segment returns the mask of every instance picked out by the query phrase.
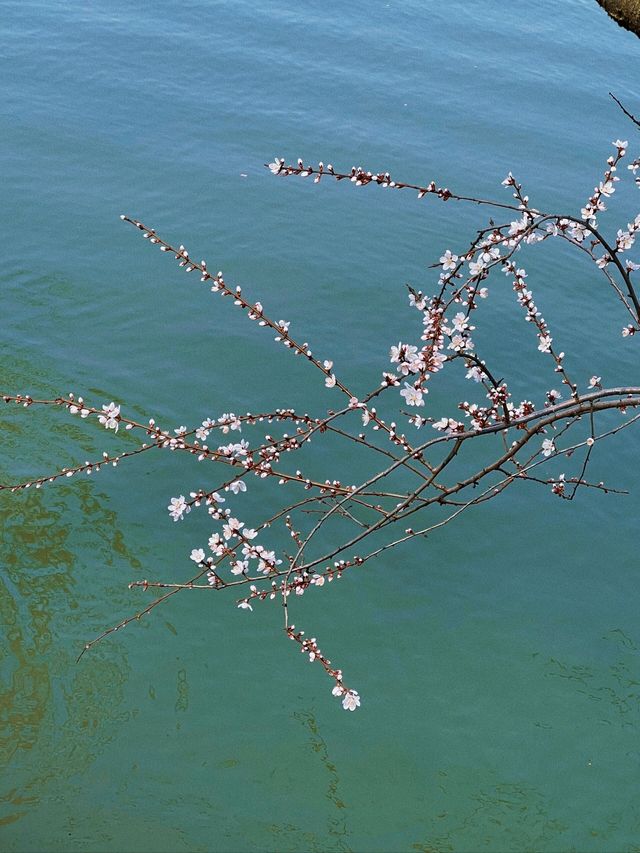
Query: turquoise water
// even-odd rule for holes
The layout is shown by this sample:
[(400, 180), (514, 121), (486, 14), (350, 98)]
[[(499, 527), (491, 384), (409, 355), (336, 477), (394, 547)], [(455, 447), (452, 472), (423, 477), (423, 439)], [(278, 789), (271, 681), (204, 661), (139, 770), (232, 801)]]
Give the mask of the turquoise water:
[[(189, 577), (189, 551), (208, 534), (206, 518), (194, 512), (178, 526), (166, 514), (168, 499), (208, 482), (195, 461), (162, 454), (34, 492), (0, 495), (3, 529), (1, 553), (3, 781), (0, 793), (0, 843), (6, 851), (623, 851), (639, 851), (640, 679), (637, 576), (638, 432), (600, 446), (592, 475), (632, 492), (628, 497), (587, 493), (574, 503), (556, 501), (547, 491), (514, 490), (415, 547), (408, 547), (297, 603), (299, 618), (364, 697), (361, 710), (345, 714), (319, 667), (307, 665), (282, 635), (280, 609), (264, 605), (247, 615), (223, 597), (186, 592), (74, 663), (82, 643), (150, 601), (148, 592), (126, 589), (133, 579)], [(591, 2), (314, 3), (176, 2), (149, 4), (0, 1), (0, 171), (2, 175), (0, 299), (1, 390), (52, 396), (72, 390), (97, 404), (117, 399), (126, 414), (178, 427), (214, 415), (292, 405), (322, 411), (334, 401), (258, 329), (143, 243), (117, 216), (126, 211), (188, 248), (293, 324), (321, 357), (339, 357), (348, 383), (367, 389), (387, 366), (387, 348), (416, 329), (406, 305), (405, 282), (430, 292), (434, 278), (427, 268), (447, 246), (460, 247), (486, 220), (476, 208), (417, 202), (406, 194), (273, 178), (261, 166), (275, 155), (383, 169), (426, 184), (431, 178), (464, 194), (498, 196), (506, 170), (513, 169), (539, 207), (576, 210), (598, 179), (612, 139), (635, 133), (606, 95), (611, 89), (640, 113), (640, 43)], [(637, 382), (637, 348), (619, 344), (620, 319), (588, 267), (533, 251), (527, 265), (546, 314), (571, 320), (564, 337), (580, 376)], [(1, 412), (0, 480), (16, 481), (75, 463), (128, 442), (52, 411)], [(495, 350), (506, 364), (520, 330), (510, 309), (496, 302)], [(614, 204), (616, 227), (637, 209), (637, 193)], [(246, 499), (254, 512), (262, 510), (258, 491)], [(515, 387), (527, 370), (511, 366)]]

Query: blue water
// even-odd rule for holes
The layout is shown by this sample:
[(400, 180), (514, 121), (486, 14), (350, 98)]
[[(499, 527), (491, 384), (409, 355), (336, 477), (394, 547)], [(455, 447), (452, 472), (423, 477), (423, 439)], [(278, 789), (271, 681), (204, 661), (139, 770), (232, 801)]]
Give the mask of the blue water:
[[(150, 601), (149, 593), (126, 589), (130, 580), (187, 578), (189, 552), (210, 533), (206, 517), (195, 513), (178, 526), (166, 514), (168, 499), (210, 482), (194, 460), (150, 454), (114, 470), (16, 495), (0, 493), (3, 765), (0, 814), (3, 850), (114, 851), (640, 851), (639, 769), (640, 685), (637, 572), (638, 434), (629, 432), (598, 448), (592, 475), (632, 493), (627, 497), (589, 493), (569, 504), (531, 486), (468, 514), (436, 535), (296, 602), (298, 617), (364, 698), (357, 714), (344, 713), (319, 667), (308, 665), (281, 633), (281, 611), (265, 603), (248, 615), (223, 596), (186, 592), (74, 663), (83, 643)], [(127, 212), (190, 250), (286, 320), (357, 389), (369, 389), (387, 366), (388, 345), (416, 334), (416, 317), (406, 309), (406, 281), (430, 293), (435, 279), (427, 268), (447, 246), (459, 249), (487, 219), (479, 209), (338, 184), (275, 179), (262, 166), (275, 155), (390, 171), (400, 179), (437, 182), (463, 194), (497, 197), (511, 168), (540, 208), (576, 211), (599, 178), (612, 139), (639, 136), (606, 94), (611, 90), (640, 114), (640, 43), (591, 1), (339, 3), (165, 2), (150, 4), (1, 0), (0, 5), (0, 144), (2, 264), (0, 268), (0, 390), (53, 396), (73, 390), (97, 404), (118, 400), (125, 414), (177, 427), (223, 413), (291, 406), (324, 412), (336, 399), (243, 317), (151, 248), (117, 217)], [(533, 250), (526, 262), (544, 313), (559, 324), (578, 377), (637, 383), (636, 338), (623, 347), (618, 333), (625, 320), (590, 268), (565, 253)], [(2, 411), (1, 482), (13, 482), (77, 463), (128, 442), (54, 411)], [(525, 385), (531, 365), (511, 363), (523, 327), (509, 299), (496, 296), (491, 341), (515, 388)], [(608, 224), (616, 228), (637, 212), (637, 192), (621, 191)], [(267, 492), (246, 495), (247, 514), (263, 512)], [(338, 475), (351, 460), (327, 453), (321, 460)]]

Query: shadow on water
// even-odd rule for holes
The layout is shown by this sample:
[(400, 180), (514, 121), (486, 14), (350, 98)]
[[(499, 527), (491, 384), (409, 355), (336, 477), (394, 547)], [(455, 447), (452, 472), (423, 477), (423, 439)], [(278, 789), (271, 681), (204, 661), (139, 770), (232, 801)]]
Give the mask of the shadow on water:
[[(308, 733), (308, 746), (321, 764), (326, 782), (326, 787), (322, 795), (319, 791), (317, 796), (328, 802), (328, 814), (325, 832), (313, 832), (294, 823), (272, 824), (265, 827), (272, 840), (268, 849), (296, 852), (304, 849), (316, 853), (332, 851), (336, 853), (351, 853), (353, 848), (349, 845), (348, 838), (350, 831), (347, 826), (346, 811), (347, 807), (339, 792), (340, 782), (336, 765), (330, 757), (327, 744), (320, 732), (316, 718), (311, 711), (301, 710), (293, 714), (294, 719), (301, 724)], [(318, 812), (323, 811), (318, 803)]]
[[(75, 483), (73, 487), (62, 486), (54, 492), (22, 493), (17, 496), (3, 495), (3, 535), (0, 547), (0, 618), (5, 629), (0, 644), (3, 689), (0, 698), (0, 759), (5, 767), (13, 768), (6, 778), (11, 780), (0, 797), (0, 825), (16, 822), (27, 813), (28, 807), (55, 795), (60, 779), (70, 780), (86, 771), (114, 735), (115, 725), (128, 716), (120, 707), (129, 670), (125, 654), (116, 644), (111, 644), (107, 655), (98, 649), (88, 665), (73, 665), (87, 627), (87, 614), (96, 609), (106, 583), (90, 560), (103, 563), (107, 544), (114, 555), (109, 562), (124, 558), (134, 565), (115, 526), (117, 517), (93, 496), (89, 483)], [(83, 569), (88, 566), (93, 576), (82, 578)]]
[[(532, 851), (542, 849), (559, 849), (554, 844), (568, 827), (548, 813), (549, 806), (542, 794), (535, 788), (525, 785), (491, 782), (475, 787), (474, 773), (462, 768), (454, 768), (440, 772), (441, 809), (432, 817), (425, 840), (411, 844), (412, 849), (421, 853), (452, 853), (459, 850), (513, 850)], [(465, 810), (448, 811), (447, 803), (463, 799), (466, 803)]]
[(604, 667), (566, 662), (551, 658), (545, 664), (546, 674), (550, 677), (563, 679), (572, 684), (577, 692), (588, 699), (597, 710), (600, 723), (611, 726), (637, 727), (640, 708), (640, 669), (637, 651), (639, 647), (620, 629), (613, 629), (602, 638), (617, 646), (624, 655)]
[(352, 851), (347, 842), (348, 830), (345, 811), (346, 805), (339, 794), (339, 778), (336, 764), (331, 760), (326, 742), (320, 733), (317, 721), (313, 714), (308, 711), (298, 711), (293, 716), (309, 731), (309, 743), (313, 752), (317, 755), (326, 772), (327, 778), (327, 785), (325, 797), (335, 809), (328, 821), (327, 833), (328, 837), (335, 841), (335, 846), (330, 848), (341, 851)]
[[(552, 682), (548, 695), (548, 718), (533, 724), (553, 735), (575, 726), (583, 767), (574, 764), (574, 790), (555, 797), (533, 785), (517, 781), (502, 781), (493, 770), (479, 774), (476, 768), (451, 766), (437, 771), (437, 782), (429, 788), (429, 813), (426, 833), (411, 848), (419, 853), (450, 853), (461, 850), (577, 851), (583, 848), (572, 843), (577, 829), (566, 811), (579, 788), (593, 785), (598, 791), (600, 772), (609, 772), (609, 762), (636, 764), (640, 758), (635, 731), (640, 721), (640, 666), (637, 642), (620, 628), (612, 628), (601, 637), (603, 652), (597, 663), (548, 658), (537, 661), (541, 678)], [(632, 842), (619, 847), (617, 839), (639, 837), (640, 821), (631, 793), (629, 802), (615, 800), (599, 814), (594, 813), (581, 822), (580, 832), (594, 850), (623, 850), (627, 853), (638, 853), (640, 847)], [(593, 738), (581, 742), (580, 719), (606, 727), (605, 732), (618, 732), (600, 741)], [(559, 720), (552, 709), (555, 703), (573, 708), (576, 716), (573, 726), (563, 714)], [(626, 744), (622, 762), (616, 747), (617, 743)], [(530, 775), (530, 768), (523, 768), (523, 779)]]

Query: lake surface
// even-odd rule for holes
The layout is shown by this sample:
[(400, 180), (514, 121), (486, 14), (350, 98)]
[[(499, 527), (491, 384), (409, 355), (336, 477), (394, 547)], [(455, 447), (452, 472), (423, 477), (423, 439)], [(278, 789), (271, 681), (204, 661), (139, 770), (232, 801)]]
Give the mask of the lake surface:
[[(545, 489), (515, 489), (421, 544), (398, 551), (298, 603), (300, 618), (364, 697), (358, 713), (344, 713), (319, 667), (306, 664), (282, 635), (280, 609), (265, 603), (251, 614), (237, 610), (230, 597), (185, 592), (75, 662), (83, 643), (150, 601), (150, 593), (126, 588), (134, 578), (188, 578), (190, 550), (209, 534), (206, 516), (195, 514), (175, 526), (165, 510), (170, 498), (208, 483), (194, 460), (151, 454), (118, 469), (15, 495), (0, 493), (1, 553), (3, 780), (0, 792), (0, 845), (6, 851), (640, 851), (640, 629), (638, 625), (639, 434), (636, 430), (599, 446), (593, 472), (630, 496), (587, 493), (573, 503), (558, 501)], [(610, 90), (640, 113), (640, 42), (590, 1), (339, 3), (163, 2), (152, 4), (1, 0), (0, 5), (0, 144), (2, 264), (0, 268), (0, 390), (53, 396), (73, 390), (98, 405), (115, 399), (131, 417), (154, 418), (172, 428), (221, 414), (293, 405), (324, 410), (333, 403), (324, 388), (227, 303), (215, 298), (119, 221), (120, 212), (136, 216), (173, 242), (183, 243), (295, 326), (318, 354), (339, 358), (348, 381), (367, 390), (388, 365), (388, 346), (415, 333), (415, 317), (406, 309), (406, 281), (431, 293), (435, 276), (427, 268), (446, 247), (460, 248), (487, 219), (478, 208), (415, 201), (409, 194), (273, 178), (263, 167), (274, 155), (391, 171), (403, 180), (436, 181), (464, 194), (501, 197), (500, 181), (511, 168), (539, 207), (578, 211), (599, 178), (613, 139), (639, 137), (607, 96)], [(622, 315), (586, 265), (532, 251), (527, 264), (544, 312), (568, 322), (565, 338), (580, 377), (638, 383), (637, 341), (621, 342)], [(54, 411), (1, 411), (0, 481), (16, 482), (127, 444), (126, 440)], [(524, 326), (499, 306), (493, 340), (506, 364)], [(639, 209), (630, 190), (605, 222), (617, 228)], [(515, 365), (515, 385), (528, 371)]]

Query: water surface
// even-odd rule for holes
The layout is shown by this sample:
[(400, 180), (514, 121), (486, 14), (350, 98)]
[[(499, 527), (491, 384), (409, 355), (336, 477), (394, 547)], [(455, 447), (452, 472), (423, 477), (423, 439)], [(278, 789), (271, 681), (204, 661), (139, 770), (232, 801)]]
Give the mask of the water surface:
[[(633, 492), (626, 498), (587, 493), (573, 505), (532, 490), (511, 493), (431, 538), (299, 603), (300, 616), (362, 693), (363, 707), (348, 715), (331, 696), (326, 678), (294, 653), (281, 635), (279, 610), (264, 606), (247, 615), (222, 598), (186, 593), (74, 663), (83, 642), (148, 602), (148, 593), (126, 590), (131, 579), (187, 577), (189, 551), (208, 531), (201, 515), (174, 526), (165, 510), (169, 498), (205, 484), (198, 466), (166, 456), (16, 496), (2, 494), (1, 587), (4, 781), (0, 794), (3, 850), (78, 850), (637, 851), (640, 837), (637, 797), (640, 721), (637, 544), (639, 438), (630, 433), (602, 447), (593, 473)], [(75, 391), (98, 403), (118, 400), (129, 413), (175, 426), (225, 412), (293, 405), (322, 410), (333, 403), (327, 393), (232, 308), (196, 286), (117, 219), (125, 211), (200, 255), (296, 326), (318, 354), (340, 355), (348, 382), (367, 389), (385, 366), (388, 346), (415, 333), (415, 318), (405, 308), (404, 283), (431, 290), (429, 264), (485, 223), (477, 210), (338, 185), (275, 180), (261, 166), (275, 155), (390, 170), (402, 178), (438, 182), (471, 195), (497, 196), (506, 170), (513, 169), (539, 206), (576, 210), (598, 179), (611, 140), (635, 133), (607, 96), (611, 89), (631, 105), (640, 103), (640, 42), (611, 21), (595, 2), (452, 2), (257, 4), (238, 0), (147, 3), (0, 2), (0, 72), (5, 83), (0, 109), (2, 390), (48, 395)], [(546, 314), (570, 320), (565, 335), (579, 375), (637, 381), (637, 350), (618, 344), (620, 321), (586, 266), (532, 252), (529, 267)], [(1, 481), (29, 478), (119, 445), (117, 439), (54, 412), (2, 412)], [(513, 310), (497, 299), (494, 345), (506, 364), (520, 333)], [(513, 382), (525, 384), (527, 370), (513, 367)], [(619, 202), (631, 216), (637, 197)]]

